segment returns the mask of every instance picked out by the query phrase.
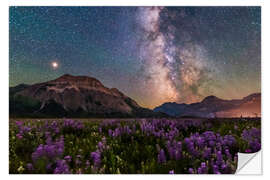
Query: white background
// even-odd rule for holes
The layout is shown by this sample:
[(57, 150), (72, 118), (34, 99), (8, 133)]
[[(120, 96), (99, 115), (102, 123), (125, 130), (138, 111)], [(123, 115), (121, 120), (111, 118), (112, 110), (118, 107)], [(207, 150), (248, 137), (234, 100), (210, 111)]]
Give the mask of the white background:
[[(105, 0), (8, 0), (0, 0), (0, 46), (0, 86), (0, 134), (0, 173), (1, 179), (11, 178), (12, 179), (35, 179), (59, 178), (72, 179), (76, 178), (91, 179), (102, 179), (107, 178), (111, 179), (124, 180), (128, 179), (133, 180), (140, 178), (145, 179), (153, 178), (154, 179), (162, 179), (166, 178), (177, 179), (188, 178), (192, 179), (197, 178), (210, 180), (211, 179), (225, 179), (229, 178), (244, 179), (269, 179), (270, 169), (270, 153), (269, 149), (270, 133), (270, 71), (270, 58), (269, 54), (270, 50), (269, 36), (270, 32), (270, 28), (269, 24), (270, 20), (270, 0), (183, 0)], [(91, 6), (105, 6), (103, 5), (112, 6), (149, 6), (153, 5), (158, 6), (215, 6), (262, 6), (262, 133), (262, 168), (263, 175), (253, 176), (255, 175), (89, 175), (82, 175), (74, 177), (73, 175), (66, 175), (62, 176), (56, 175), (8, 175), (8, 169), (9, 165), (8, 160), (8, 78), (9, 61), (8, 54), (8, 7), (13, 5), (30, 6)]]

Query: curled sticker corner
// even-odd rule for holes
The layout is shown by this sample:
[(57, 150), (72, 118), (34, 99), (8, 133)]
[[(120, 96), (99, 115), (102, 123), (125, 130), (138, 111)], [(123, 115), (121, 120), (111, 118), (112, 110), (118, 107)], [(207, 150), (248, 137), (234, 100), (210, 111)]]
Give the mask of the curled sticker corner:
[(259, 151), (255, 153), (238, 153), (238, 160), (237, 169), (235, 174), (242, 174), (240, 175), (248, 174), (252, 174), (256, 175), (262, 174), (261, 161), (261, 151)]

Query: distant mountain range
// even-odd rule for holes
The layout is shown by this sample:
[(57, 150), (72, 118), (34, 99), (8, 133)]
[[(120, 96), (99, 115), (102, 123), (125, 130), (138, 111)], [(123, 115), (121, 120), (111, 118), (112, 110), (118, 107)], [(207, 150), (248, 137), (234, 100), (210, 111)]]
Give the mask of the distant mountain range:
[(46, 82), (31, 85), (21, 84), (15, 87), (11, 87), (9, 92), (10, 96), (9, 100), (10, 104), (9, 108), (11, 117), (163, 117), (168, 115), (161, 113), (152, 111), (152, 110), (140, 107), (136, 102), (115, 88), (107, 88), (98, 80), (94, 78), (85, 76), (74, 76), (66, 74), (56, 79)]
[(158, 107), (153, 110), (156, 112), (162, 112), (167, 114), (171, 116), (182, 117), (208, 117), (206, 118), (219, 117), (261, 117), (261, 93), (255, 93), (241, 99), (226, 100), (222, 99), (215, 96), (209, 96), (202, 100), (201, 102), (189, 104), (179, 104), (174, 102), (172, 103), (165, 103)]
[(224, 100), (214, 96), (209, 96), (200, 102), (191, 104), (165, 103), (153, 110), (141, 107), (132, 99), (115, 88), (107, 88), (98, 80), (94, 78), (85, 76), (74, 76), (66, 74), (56, 79), (46, 82), (31, 85), (21, 84), (17, 86), (9, 88), (9, 103), (10, 117), (86, 117), (115, 117), (119, 118), (124, 117), (208, 117), (248, 117), (261, 116), (261, 94), (259, 93), (252, 94), (242, 99)]

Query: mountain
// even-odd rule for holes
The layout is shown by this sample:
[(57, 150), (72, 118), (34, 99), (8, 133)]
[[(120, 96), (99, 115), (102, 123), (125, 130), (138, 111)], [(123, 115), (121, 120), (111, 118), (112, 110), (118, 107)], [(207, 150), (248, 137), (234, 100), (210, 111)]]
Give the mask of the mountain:
[(94, 78), (85, 76), (74, 76), (66, 74), (56, 79), (46, 82), (30, 85), (20, 85), (10, 88), (10, 116), (21, 117), (27, 117), (31, 116), (38, 117), (148, 117), (163, 116), (165, 114), (153, 112), (152, 110), (140, 107), (136, 102), (115, 88), (107, 88), (98, 80)]
[(261, 117), (261, 93), (255, 93), (241, 99), (226, 100), (222, 99), (215, 96), (209, 96), (203, 99), (201, 102), (189, 104), (167, 103), (165, 103), (158, 107), (153, 110), (156, 112), (162, 112), (172, 116), (183, 117), (241, 117), (239, 116), (248, 117)]

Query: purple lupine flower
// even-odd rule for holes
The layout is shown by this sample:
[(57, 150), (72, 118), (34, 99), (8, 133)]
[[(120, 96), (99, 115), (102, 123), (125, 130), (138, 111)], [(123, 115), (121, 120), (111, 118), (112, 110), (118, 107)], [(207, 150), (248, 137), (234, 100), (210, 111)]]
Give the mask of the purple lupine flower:
[(217, 159), (216, 163), (218, 164), (216, 165), (221, 165), (223, 163), (223, 159), (221, 151), (218, 151), (216, 154)]
[(113, 132), (110, 128), (108, 131), (109, 136), (113, 137), (111, 136), (113, 136)]
[(252, 151), (252, 152), (256, 152), (260, 150), (261, 148), (261, 144), (258, 139), (255, 139), (250, 142), (249, 143), (250, 147)]
[(215, 142), (212, 140), (211, 140), (208, 142), (210, 147), (214, 147), (215, 146)]
[(75, 130), (79, 130), (84, 128), (84, 126), (82, 122), (77, 120), (76, 121), (71, 119), (65, 119), (63, 123), (63, 127), (66, 128), (74, 129)]
[(102, 134), (102, 128), (100, 127), (98, 129), (100, 134), (101, 132)]
[(252, 128), (248, 130), (244, 130), (242, 133), (242, 138), (247, 141), (251, 141), (253, 139), (260, 139), (261, 137), (261, 130), (256, 128)]
[(194, 172), (193, 168), (189, 168), (188, 171), (190, 174), (194, 174)]
[(235, 138), (231, 135), (225, 135), (223, 138), (223, 145), (231, 146), (235, 144), (236, 142)]
[(201, 168), (200, 166), (197, 170), (198, 175), (199, 174), (202, 174), (203, 173)]
[(167, 146), (167, 150), (169, 154), (170, 159), (172, 159), (179, 160), (181, 156), (182, 152), (182, 143), (179, 141), (180, 142), (176, 142), (175, 140), (171, 142), (169, 139), (167, 142), (166, 148)]
[(248, 143), (250, 148), (248, 149), (251, 149), (251, 152), (256, 152), (260, 150), (261, 148), (261, 130), (256, 128), (252, 128), (248, 130), (244, 129), (246, 130), (243, 130), (243, 131), (241, 135), (242, 135), (242, 139), (243, 139)]
[(201, 137), (199, 137), (195, 140), (197, 140), (197, 143), (199, 147), (203, 147), (204, 145), (204, 139)]
[(203, 153), (203, 158), (208, 159), (210, 159), (211, 155), (211, 148), (206, 148)]
[(224, 163), (221, 165), (221, 169), (224, 171), (227, 167), (226, 163)]
[(72, 158), (72, 157), (68, 155), (64, 157), (64, 160), (68, 161), (66, 162), (71, 162)]
[(32, 153), (32, 160), (35, 162), (39, 159), (43, 157), (52, 160), (56, 158), (56, 157), (60, 157), (63, 153), (64, 149), (64, 140), (62, 135), (59, 139), (54, 142), (50, 141), (46, 141), (50, 143), (45, 145), (41, 144), (39, 145), (35, 151), (35, 152)]
[(68, 165), (65, 160), (57, 160), (56, 167), (54, 171), (54, 174), (70, 174), (69, 166)]
[(252, 150), (250, 149), (246, 149), (245, 152), (248, 153), (252, 153)]
[(158, 155), (158, 162), (161, 163), (165, 163), (166, 162), (166, 158), (165, 153), (163, 149), (161, 149)]
[(64, 150), (65, 149), (61, 146), (57, 148), (57, 154), (59, 157), (62, 153), (63, 155)]
[(21, 121), (16, 121), (15, 124), (19, 127), (23, 125), (23, 122)]
[(32, 153), (32, 159), (34, 162), (38, 159), (44, 155), (43, 148), (43, 144), (40, 144), (36, 150), (36, 151)]
[(216, 174), (221, 174), (217, 165), (214, 164), (213, 167), (213, 173)]
[(58, 134), (60, 132), (59, 128), (55, 128), (54, 131), (55, 134)]
[(121, 128), (116, 128), (114, 132), (114, 135), (112, 136), (116, 137), (120, 135), (121, 133)]
[(98, 149), (102, 151), (104, 148), (105, 150), (104, 144), (102, 142), (98, 142)]
[(98, 167), (99, 167), (99, 166), (101, 163), (101, 155), (100, 151), (97, 150), (97, 151), (91, 153), (91, 157), (93, 160), (95, 166)]
[(208, 172), (208, 167), (207, 167), (205, 162), (202, 162), (200, 167), (198, 169), (198, 173), (201, 174), (207, 174)]

